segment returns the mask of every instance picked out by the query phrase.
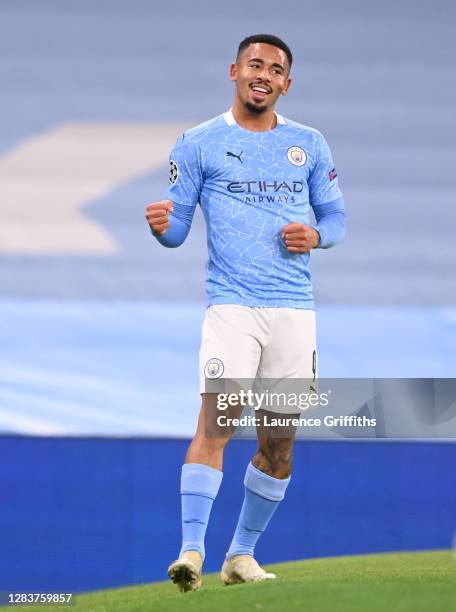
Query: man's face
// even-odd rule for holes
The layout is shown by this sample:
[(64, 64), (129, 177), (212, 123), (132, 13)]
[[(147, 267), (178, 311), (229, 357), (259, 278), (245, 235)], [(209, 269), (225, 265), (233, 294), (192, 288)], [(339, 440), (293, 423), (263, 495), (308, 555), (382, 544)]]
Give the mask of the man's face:
[(274, 107), (279, 96), (286, 95), (292, 80), (288, 77), (289, 69), (286, 53), (277, 47), (264, 43), (252, 43), (239, 56), (236, 63), (231, 65), (230, 77), (236, 84), (236, 93), (241, 102), (251, 111), (260, 114), (266, 110)]

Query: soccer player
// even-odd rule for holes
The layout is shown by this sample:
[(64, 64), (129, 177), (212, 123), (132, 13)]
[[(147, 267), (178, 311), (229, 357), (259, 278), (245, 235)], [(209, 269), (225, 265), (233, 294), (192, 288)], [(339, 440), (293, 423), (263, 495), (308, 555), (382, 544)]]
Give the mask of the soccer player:
[[(212, 505), (222, 481), (223, 451), (231, 435), (217, 436), (208, 434), (207, 427), (214, 409), (214, 394), (205, 392), (205, 379), (256, 379), (316, 378), (316, 339), (313, 295), (309, 269), (309, 254), (312, 249), (332, 247), (345, 233), (344, 205), (331, 153), (325, 138), (318, 131), (277, 114), (275, 108), (278, 98), (289, 92), (292, 54), (288, 46), (276, 36), (262, 34), (248, 37), (241, 42), (230, 75), (235, 85), (234, 103), (230, 110), (184, 133), (178, 140), (170, 156), (170, 181), (167, 199), (147, 206), (146, 217), (154, 236), (164, 247), (176, 247), (183, 243), (189, 231), (196, 205), (200, 204), (206, 221), (208, 250), (207, 281), (208, 306), (203, 327), (199, 367), (202, 404), (196, 433), (189, 447), (181, 473), (182, 545), (179, 557), (168, 569), (169, 576), (184, 592), (201, 587), (205, 534)], [(245, 496), (236, 529), (222, 568), (221, 579), (224, 584), (269, 580), (276, 577), (260, 567), (254, 557), (255, 545), (284, 496), (290, 480), (294, 435), (268, 436), (261, 426), (258, 430), (258, 448), (245, 473)], [(316, 224), (311, 223), (310, 208), (315, 214)]]

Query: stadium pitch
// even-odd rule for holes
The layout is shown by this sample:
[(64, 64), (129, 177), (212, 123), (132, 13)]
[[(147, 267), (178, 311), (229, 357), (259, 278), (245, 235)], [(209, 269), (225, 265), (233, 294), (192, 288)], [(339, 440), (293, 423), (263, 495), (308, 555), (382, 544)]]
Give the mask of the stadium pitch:
[(108, 612), (185, 611), (192, 610), (221, 612), (235, 610), (239, 612), (246, 610), (279, 611), (305, 610), (309, 612), (367, 612), (384, 612), (388, 610), (396, 612), (441, 612), (456, 609), (456, 566), (449, 551), (387, 554), (317, 559), (271, 565), (266, 568), (277, 573), (279, 579), (264, 583), (236, 585), (228, 587), (221, 586), (217, 573), (205, 576), (203, 588), (198, 592), (182, 594), (169, 581), (142, 586), (108, 590), (77, 596), (74, 606), (40, 606), (39, 610), (75, 610), (83, 612)]

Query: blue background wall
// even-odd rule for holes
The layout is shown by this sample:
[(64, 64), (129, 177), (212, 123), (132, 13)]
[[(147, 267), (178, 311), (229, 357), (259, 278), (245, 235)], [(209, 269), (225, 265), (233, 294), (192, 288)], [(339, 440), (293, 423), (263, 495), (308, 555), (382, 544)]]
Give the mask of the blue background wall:
[[(179, 488), (180, 468), (188, 442), (183, 440), (58, 439), (5, 437), (0, 440), (1, 522), (0, 589), (81, 591), (165, 579), (167, 564), (176, 557), (179, 546)], [(456, 444), (303, 442), (296, 444), (294, 476), (286, 497), (257, 548), (259, 561), (269, 562), (319, 556), (449, 547), (456, 527), (456, 500), (454, 474)], [(234, 529), (243, 494), (243, 473), (255, 447), (252, 441), (233, 441), (227, 450), (223, 485), (215, 503), (207, 537), (207, 570), (215, 571), (219, 569)]]

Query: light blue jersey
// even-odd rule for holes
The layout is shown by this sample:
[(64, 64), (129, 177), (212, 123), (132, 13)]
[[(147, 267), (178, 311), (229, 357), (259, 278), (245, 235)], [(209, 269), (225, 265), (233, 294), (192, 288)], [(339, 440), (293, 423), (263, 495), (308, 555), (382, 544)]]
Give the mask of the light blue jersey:
[(209, 304), (236, 304), (254, 307), (287, 307), (309, 309), (314, 307), (308, 254), (289, 253), (281, 236), (282, 227), (295, 221), (311, 225), (310, 208), (315, 210), (322, 247), (332, 246), (342, 236), (345, 226), (342, 197), (330, 150), (322, 133), (279, 116), (275, 129), (259, 132), (249, 131), (237, 125), (230, 111), (186, 132), (178, 140), (170, 156), (170, 183), (167, 196), (174, 203), (170, 229), (159, 240), (167, 246), (177, 246), (173, 242), (173, 223), (189, 229), (196, 205), (200, 203), (207, 225), (208, 263), (207, 268), (207, 291)]

